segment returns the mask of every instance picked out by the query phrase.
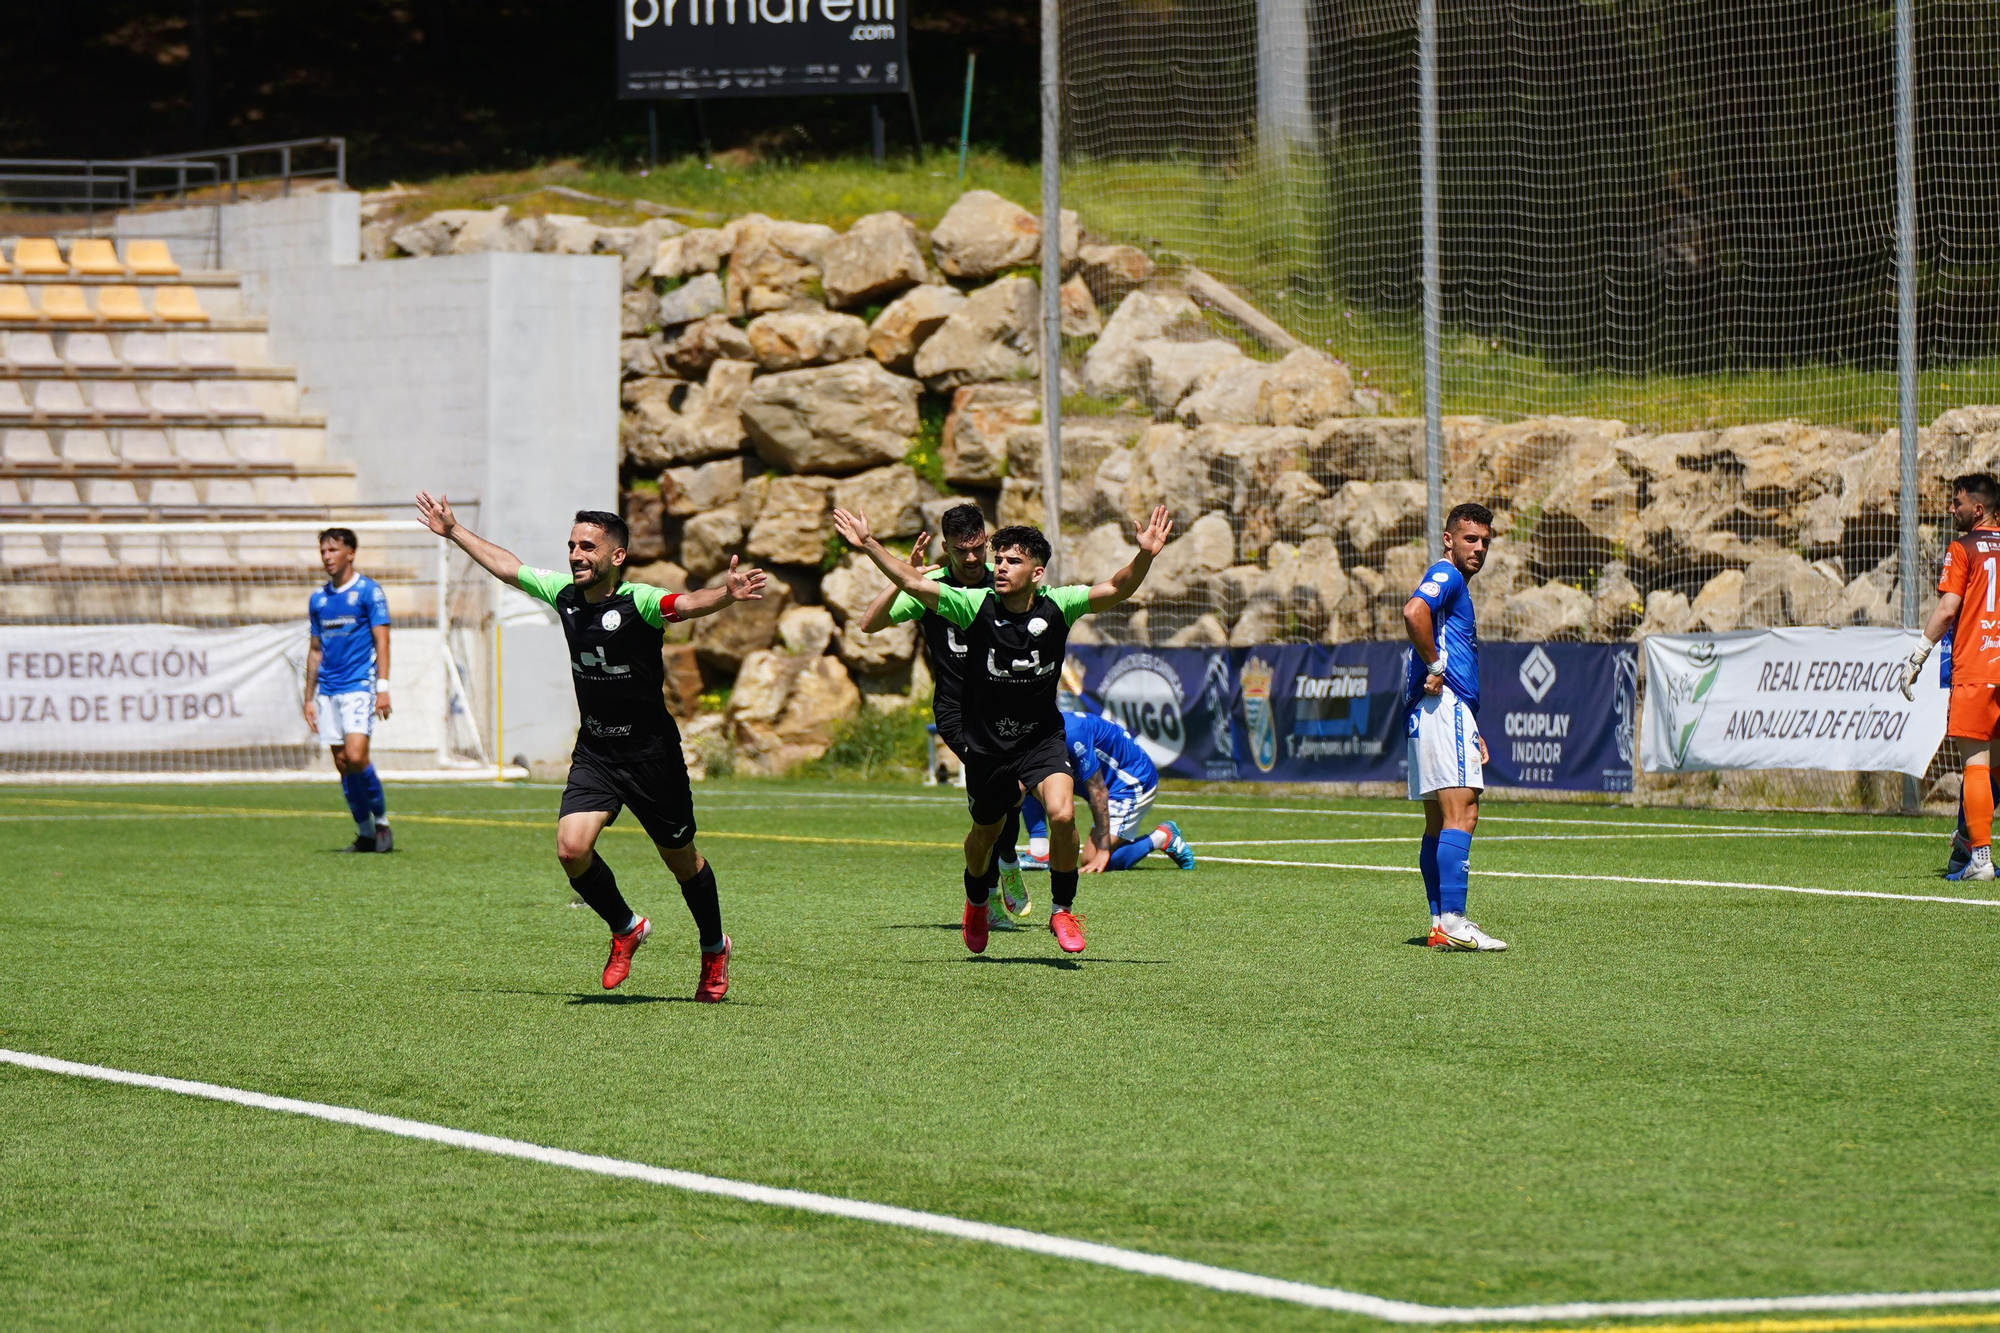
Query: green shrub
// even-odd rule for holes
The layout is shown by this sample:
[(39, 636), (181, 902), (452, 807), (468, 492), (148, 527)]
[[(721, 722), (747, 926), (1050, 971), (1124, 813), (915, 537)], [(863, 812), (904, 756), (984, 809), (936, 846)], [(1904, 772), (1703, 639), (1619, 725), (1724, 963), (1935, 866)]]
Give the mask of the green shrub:
[(929, 708), (914, 704), (884, 712), (864, 702), (855, 715), (840, 725), (825, 756), (793, 768), (791, 775), (864, 781), (922, 776), (927, 756), (926, 728), (931, 720)]

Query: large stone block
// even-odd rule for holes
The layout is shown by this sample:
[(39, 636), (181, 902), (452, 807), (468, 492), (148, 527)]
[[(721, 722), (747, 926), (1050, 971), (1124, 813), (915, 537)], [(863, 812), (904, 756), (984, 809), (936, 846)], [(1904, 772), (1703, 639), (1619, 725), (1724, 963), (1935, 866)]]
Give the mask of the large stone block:
[(845, 361), (863, 355), (869, 327), (855, 316), (818, 310), (793, 310), (764, 314), (751, 321), (746, 331), (755, 359), (766, 373)]
[(1336, 526), (1343, 545), (1369, 564), (1378, 561), (1387, 547), (1406, 543), (1423, 535), (1426, 509), (1425, 484), (1414, 481), (1368, 483), (1348, 482), (1334, 495), (1328, 515)]
[(860, 217), (846, 233), (826, 243), (823, 258), (823, 284), (828, 304), (838, 309), (881, 301), (926, 280), (927, 268), (917, 244), (916, 225), (899, 213), (887, 212)]
[[(791, 589), (779, 579), (772, 579), (767, 582), (763, 596), (758, 600), (736, 603), (720, 612), (694, 620), (693, 642), (702, 662), (713, 670), (736, 673), (750, 654), (772, 647), (777, 640), (777, 624), (792, 602)], [(707, 579), (707, 586), (714, 587), (726, 579), (726, 573), (718, 572)]]
[[(963, 194), (946, 213), (932, 233), (932, 250), (943, 273), (956, 278), (983, 279), (1013, 268), (1036, 266), (1040, 263), (1041, 231), (1037, 216), (990, 191), (974, 190)], [(1066, 264), (1077, 252), (1077, 215), (1065, 209), (1061, 215), (1062, 237), (1061, 252)]]
[(701, 319), (685, 327), (676, 338), (663, 344), (659, 354), (661, 361), (670, 372), (687, 379), (699, 379), (707, 375), (710, 367), (718, 360), (753, 362), (754, 356), (747, 334), (720, 314)]
[(1081, 378), (1083, 388), (1093, 396), (1117, 398), (1140, 392), (1144, 357), (1138, 345), (1161, 338), (1177, 327), (1204, 328), (1200, 311), (1184, 294), (1135, 291), (1125, 297), (1084, 359)]
[(914, 622), (891, 626), (884, 630), (872, 633), (861, 630), (857, 622), (850, 622), (841, 629), (836, 638), (836, 648), (840, 658), (855, 675), (872, 678), (891, 675), (908, 668), (915, 655), (918, 628)]
[(1552, 581), (1540, 587), (1520, 592), (1508, 597), (1503, 604), (1500, 619), (1501, 637), (1524, 641), (1541, 641), (1580, 638), (1590, 629), (1593, 600), (1589, 594), (1561, 582)]
[(759, 456), (785, 471), (840, 474), (903, 460), (918, 430), (917, 398), (921, 387), (864, 358), (828, 367), (785, 372), (756, 378), (741, 402), (742, 419)]
[(643, 468), (661, 468), (737, 454), (745, 437), (740, 407), (751, 384), (754, 367), (744, 362), (717, 360), (710, 366), (705, 384), (695, 386), (673, 381), (633, 381), (626, 396), (633, 405), (622, 422), (621, 433), (628, 461)]
[(732, 509), (720, 509), (691, 518), (683, 525), (680, 558), (691, 579), (704, 580), (727, 568), (730, 556), (741, 554), (745, 531), (739, 515)]
[(1039, 396), (1034, 385), (1022, 383), (965, 385), (955, 390), (942, 432), (941, 455), (945, 479), (953, 485), (990, 488), (999, 486), (1007, 467), (1007, 438), (1013, 431), (1032, 424), (1040, 411)]
[(655, 278), (675, 279), (717, 271), (734, 247), (737, 229), (733, 223), (727, 227), (695, 229), (661, 240), (658, 244), (651, 272)]
[(964, 306), (966, 297), (956, 289), (943, 285), (923, 285), (908, 291), (885, 307), (871, 326), (867, 346), (868, 354), (888, 368), (903, 374), (914, 373), (914, 361), (919, 349), (955, 313)]
[(1256, 367), (1234, 343), (1218, 339), (1188, 342), (1159, 338), (1140, 345), (1140, 398), (1159, 415), (1172, 415), (1182, 400), (1229, 371)]
[(658, 306), (658, 323), (665, 328), (673, 328), (723, 313), (726, 302), (722, 283), (712, 272), (697, 275), (660, 298)]
[(1025, 277), (1004, 278), (974, 292), (917, 351), (914, 362), (916, 374), (935, 390), (941, 391), (972, 383), (1010, 380), (1039, 372), (1039, 313), (1036, 281)]
[(732, 504), (742, 494), (744, 479), (743, 459), (738, 455), (696, 465), (667, 468), (660, 477), (660, 493), (666, 515), (685, 518), (719, 509)]
[(905, 464), (895, 464), (869, 470), (841, 479), (833, 488), (833, 503), (837, 507), (865, 515), (875, 535), (886, 538), (914, 535), (923, 529), (921, 505), (926, 495), (913, 468)]
[(821, 265), (826, 245), (836, 237), (832, 229), (823, 225), (778, 221), (757, 213), (738, 219), (735, 243), (729, 254), (726, 289), (729, 314), (733, 319), (788, 308), (796, 297), (811, 296), (821, 283)]
[(1080, 265), (1078, 275), (1097, 302), (1106, 305), (1115, 304), (1151, 280), (1155, 272), (1155, 264), (1143, 251), (1128, 245), (1084, 246), (1079, 251)]
[(842, 623), (859, 622), (874, 599), (891, 586), (888, 581), (867, 557), (855, 552), (848, 552), (822, 580), (822, 597), (825, 604)]
[(772, 479), (746, 544), (747, 553), (764, 560), (793, 565), (816, 565), (823, 559), (831, 526), (833, 479), (819, 476), (780, 476)]

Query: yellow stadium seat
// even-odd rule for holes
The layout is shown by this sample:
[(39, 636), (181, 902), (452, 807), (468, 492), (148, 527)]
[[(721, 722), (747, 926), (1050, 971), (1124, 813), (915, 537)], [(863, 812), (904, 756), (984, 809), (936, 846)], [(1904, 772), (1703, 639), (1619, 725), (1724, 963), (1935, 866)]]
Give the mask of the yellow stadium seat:
[(17, 274), (65, 274), (70, 270), (53, 239), (40, 237), (25, 237), (17, 242), (13, 258), (13, 271)]
[(199, 304), (194, 288), (187, 286), (164, 286), (156, 291), (154, 315), (163, 320), (182, 322), (202, 322), (210, 318)]
[(35, 320), (39, 315), (32, 305), (27, 287), (19, 284), (0, 284), (0, 320)]
[(96, 317), (86, 302), (82, 287), (69, 284), (56, 284), (42, 288), (41, 319), (91, 320)]
[(162, 240), (134, 239), (126, 242), (126, 261), (132, 273), (144, 276), (176, 276), (181, 272), (180, 267), (173, 258), (166, 243)]
[(72, 243), (70, 258), (71, 271), (79, 275), (102, 276), (123, 276), (126, 269), (119, 259), (111, 241), (100, 238), (79, 238)]
[(147, 310), (137, 287), (124, 285), (113, 285), (100, 288), (98, 292), (97, 314), (100, 319), (108, 321), (150, 321), (153, 315)]

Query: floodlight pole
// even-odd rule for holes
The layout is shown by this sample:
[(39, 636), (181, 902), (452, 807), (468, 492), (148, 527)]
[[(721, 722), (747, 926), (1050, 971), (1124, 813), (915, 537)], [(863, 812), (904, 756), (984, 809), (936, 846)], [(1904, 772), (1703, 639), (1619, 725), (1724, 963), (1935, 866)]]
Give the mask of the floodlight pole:
[(1442, 550), (1443, 516), (1442, 470), (1443, 466), (1439, 206), (1439, 123), (1437, 64), (1437, 0), (1418, 0), (1418, 55), (1420, 134), (1423, 383), (1425, 436), (1426, 534), (1431, 559)]
[[(1896, 202), (1898, 411), (1900, 467), (1898, 502), (1899, 549), (1898, 558), (1902, 626), (1907, 630), (1918, 629), (1923, 582), (1919, 566), (1918, 500), (1917, 315), (1916, 274), (1916, 94), (1914, 78), (1914, 0), (1896, 0), (1894, 17)], [(1904, 776), (1903, 806), (1913, 813), (1919, 801), (1916, 778)]]
[(1043, 466), (1044, 529), (1053, 551), (1047, 580), (1052, 586), (1059, 580), (1063, 563), (1061, 520), (1061, 308), (1060, 109), (1059, 0), (1041, 0), (1041, 270), (1042, 334), (1041, 338), (1042, 414), (1045, 440)]

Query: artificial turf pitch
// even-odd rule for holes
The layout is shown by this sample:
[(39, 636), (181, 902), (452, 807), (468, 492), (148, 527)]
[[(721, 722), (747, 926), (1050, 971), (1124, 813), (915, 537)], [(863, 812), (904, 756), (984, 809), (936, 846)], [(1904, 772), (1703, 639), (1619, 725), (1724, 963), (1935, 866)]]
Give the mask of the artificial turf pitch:
[[(969, 958), (958, 939), (960, 805), (917, 788), (740, 782), (698, 788), (698, 809), (736, 951), (728, 1003), (696, 1006), (693, 927), (645, 838), (621, 820), (600, 846), (656, 932), (621, 992), (599, 990), (605, 930), (569, 901), (553, 857), (554, 788), (390, 788), (399, 851), (388, 857), (332, 855), (352, 834), (332, 782), (321, 787), (0, 790), (0, 1047), (346, 1106), (607, 1156), (938, 1212), (1389, 1297), (1452, 1305), (1962, 1289), (2000, 1285), (1995, 908), (1682, 885), (1481, 877), (1499, 869), (2000, 898), (1995, 886), (1942, 883), (1943, 822), (1490, 803), (1474, 849), (1472, 915), (1514, 947), (1504, 955), (1446, 955), (1416, 947), (1427, 921), (1415, 874), (1218, 863), (1213, 857), (1413, 865), (1416, 824), (1404, 802), (1168, 794), (1162, 807), (1210, 857), (1190, 874), (1155, 856), (1136, 872), (1083, 878), (1089, 952), (1067, 959), (1044, 930), (995, 936), (985, 958)], [(917, 1233), (608, 1180), (273, 1113), (0, 1067), (0, 1324), (25, 1328), (1382, 1328), (1367, 1320)]]

